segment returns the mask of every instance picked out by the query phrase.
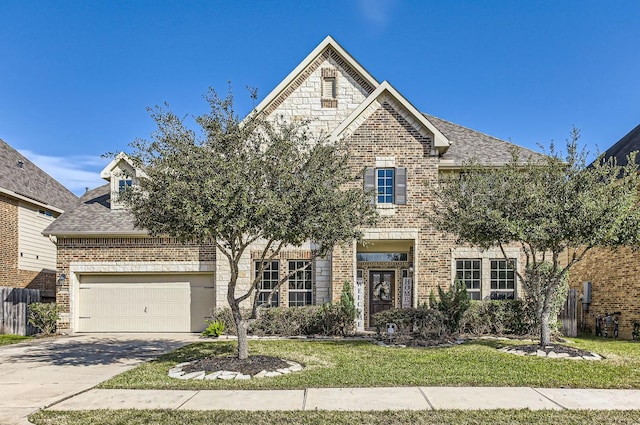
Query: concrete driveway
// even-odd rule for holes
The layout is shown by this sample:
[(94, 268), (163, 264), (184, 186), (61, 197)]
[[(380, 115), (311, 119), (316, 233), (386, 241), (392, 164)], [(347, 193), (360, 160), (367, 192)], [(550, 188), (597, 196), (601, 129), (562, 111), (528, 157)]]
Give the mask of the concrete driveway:
[(76, 334), (69, 336), (63, 336), (36, 340), (24, 343), (0, 347), (0, 424), (28, 424), (26, 417), (35, 411), (87, 390), (108, 379), (162, 354), (198, 340), (199, 334)]

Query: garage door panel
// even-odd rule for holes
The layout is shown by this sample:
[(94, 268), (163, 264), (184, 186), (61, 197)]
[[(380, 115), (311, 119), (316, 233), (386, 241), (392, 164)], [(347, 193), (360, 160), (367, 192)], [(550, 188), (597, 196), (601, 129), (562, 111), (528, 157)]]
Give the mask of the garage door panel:
[(213, 275), (87, 275), (80, 277), (78, 312), (78, 330), (82, 332), (107, 332), (112, 331), (127, 332), (192, 332), (201, 331), (205, 326), (205, 319), (214, 303)]

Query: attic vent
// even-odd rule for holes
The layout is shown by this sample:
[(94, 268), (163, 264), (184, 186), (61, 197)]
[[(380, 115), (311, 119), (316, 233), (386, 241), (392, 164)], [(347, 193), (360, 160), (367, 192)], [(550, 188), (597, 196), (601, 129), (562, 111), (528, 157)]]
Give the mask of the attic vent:
[(337, 108), (337, 85), (338, 73), (337, 69), (331, 68), (322, 68), (321, 71), (322, 78), (321, 97), (322, 108)]
[(17, 166), (22, 169), (24, 168), (24, 162), (21, 160), (20, 159), (17, 163)]

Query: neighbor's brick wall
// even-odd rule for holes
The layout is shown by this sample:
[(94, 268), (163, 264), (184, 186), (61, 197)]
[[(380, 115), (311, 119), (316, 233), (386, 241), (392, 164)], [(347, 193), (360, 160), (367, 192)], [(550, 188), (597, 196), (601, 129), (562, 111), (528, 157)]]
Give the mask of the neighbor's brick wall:
[[(434, 210), (433, 190), (438, 181), (438, 158), (431, 155), (432, 139), (422, 135), (402, 117), (390, 103), (383, 101), (378, 109), (371, 114), (346, 140), (349, 145), (351, 166), (358, 170), (362, 167), (376, 167), (376, 157), (394, 157), (395, 167), (407, 167), (407, 205), (395, 205), (395, 213), (391, 215), (380, 215), (376, 228), (387, 229), (419, 229), (418, 246), (414, 248), (418, 262), (415, 279), (418, 285), (417, 304), (427, 301), (430, 291), (439, 285), (449, 285), (451, 281), (450, 250), (455, 244), (452, 236), (436, 231), (427, 220), (426, 214)], [(339, 299), (343, 281), (347, 279), (352, 281), (353, 265), (352, 250), (340, 250), (333, 255), (334, 264), (333, 273), (333, 300)]]
[[(67, 276), (65, 285), (57, 291), (57, 302), (63, 317), (69, 317), (70, 309), (69, 301), (70, 263), (75, 262), (155, 262), (159, 261), (190, 262), (196, 261), (205, 262), (215, 261), (215, 244), (182, 243), (173, 238), (160, 238), (134, 237), (132, 238), (59, 238), (57, 245), (57, 270), (58, 276), (63, 273)], [(58, 328), (61, 332), (70, 328), (68, 320), (59, 322)]]
[(18, 241), (19, 224), (18, 215), (18, 201), (14, 199), (0, 195), (0, 286), (36, 289), (48, 292), (40, 294), (45, 297), (52, 296), (55, 290), (55, 273), (51, 272), (42, 272), (22, 270), (18, 269), (18, 258), (19, 254)]
[(619, 319), (619, 338), (632, 339), (633, 321), (640, 322), (640, 262), (638, 254), (627, 248), (622, 248), (617, 252), (606, 249), (592, 249), (582, 260), (571, 267), (569, 275), (571, 287), (578, 290), (579, 295), (583, 293), (583, 281), (592, 281), (592, 302), (589, 309), (585, 316), (586, 325), (591, 331), (595, 331), (595, 316), (608, 312), (621, 312)]
[(0, 286), (17, 287), (18, 244), (18, 203), (16, 200), (0, 195)]

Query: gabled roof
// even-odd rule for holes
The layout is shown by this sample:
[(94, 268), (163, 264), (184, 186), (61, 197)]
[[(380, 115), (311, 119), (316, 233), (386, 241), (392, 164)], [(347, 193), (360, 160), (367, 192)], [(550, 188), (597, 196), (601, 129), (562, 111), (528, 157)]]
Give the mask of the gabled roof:
[[(606, 150), (604, 154), (604, 158), (615, 157), (617, 164), (623, 166), (628, 164), (627, 157), (631, 152), (640, 150), (640, 124), (632, 130), (613, 145)], [(636, 163), (640, 163), (640, 156), (636, 156)]]
[(114, 157), (114, 159), (100, 172), (100, 177), (107, 180), (110, 180), (114, 169), (117, 168), (120, 162), (124, 162), (128, 164), (134, 171), (135, 175), (130, 177), (146, 177), (146, 173), (142, 170), (134, 165), (133, 161), (123, 152), (121, 152)]
[(336, 140), (355, 123), (357, 125), (357, 121), (359, 117), (366, 115), (371, 106), (383, 99), (390, 98), (404, 108), (409, 115), (405, 119), (423, 133), (425, 129), (434, 136), (434, 147), (445, 151), (451, 144), (448, 138), (408, 101), (390, 84), (386, 80), (378, 86), (374, 92), (369, 95), (367, 99), (356, 108), (347, 119), (346, 119), (334, 130), (330, 136), (330, 140)]
[(511, 149), (515, 146), (518, 150), (521, 161), (525, 162), (530, 159), (534, 160), (544, 158), (542, 154), (517, 145), (433, 116), (424, 114), (426, 118), (438, 128), (451, 142), (451, 146), (441, 158), (439, 168), (458, 168), (471, 160), (478, 161), (481, 165), (494, 166), (505, 165), (512, 160)]
[(106, 184), (87, 192), (81, 197), (79, 205), (75, 208), (63, 214), (46, 228), (42, 233), (46, 235), (52, 235), (60, 237), (93, 236), (99, 235), (112, 236), (122, 236), (147, 235), (145, 231), (133, 228), (133, 215), (126, 209), (111, 210), (110, 206), (111, 184)]
[(47, 207), (59, 212), (69, 209), (78, 202), (77, 196), (6, 143), (0, 138), (0, 191), (6, 194)]
[(314, 65), (315, 61), (326, 55), (334, 58), (353, 70), (362, 84), (368, 92), (372, 92), (379, 84), (377, 80), (370, 74), (345, 50), (330, 36), (327, 36), (304, 60), (257, 105), (254, 111), (258, 113), (266, 112), (267, 114), (272, 113), (270, 109), (280, 104), (304, 79), (304, 72)]

